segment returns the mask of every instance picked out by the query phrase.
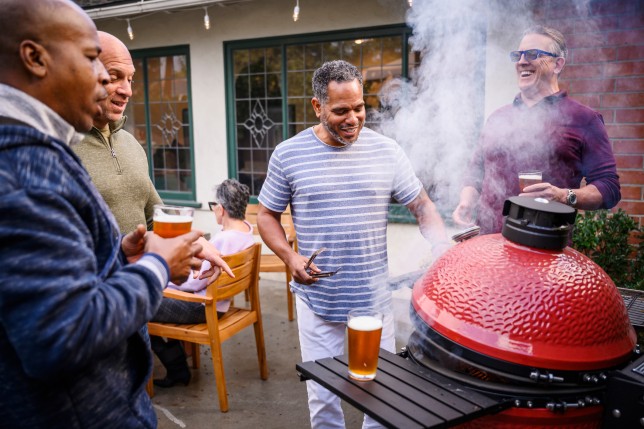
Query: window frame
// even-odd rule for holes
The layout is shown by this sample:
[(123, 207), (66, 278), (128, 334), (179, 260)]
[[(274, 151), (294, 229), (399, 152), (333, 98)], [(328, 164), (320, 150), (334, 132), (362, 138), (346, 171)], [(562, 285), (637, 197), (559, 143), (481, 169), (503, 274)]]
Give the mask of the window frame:
[(148, 159), (148, 173), (158, 193), (165, 203), (199, 208), (203, 205), (196, 198), (196, 181), (195, 158), (194, 129), (192, 98), (192, 85), (191, 72), (190, 49), (190, 45), (177, 45), (173, 46), (137, 49), (130, 51), (132, 58), (136, 60), (142, 60), (145, 68), (148, 58), (178, 55), (186, 56), (186, 77), (189, 133), (188, 131), (190, 154), (189, 160), (190, 164), (190, 180), (189, 178), (190, 191), (172, 191), (157, 189), (154, 177), (152, 154), (152, 144), (151, 140), (152, 132), (152, 124), (150, 120), (150, 111), (147, 69), (143, 70), (136, 70), (134, 81), (141, 80), (143, 84), (145, 113), (146, 142), (145, 142)]
[[(373, 38), (391, 36), (401, 36), (402, 44), (401, 69), (402, 73), (401, 78), (409, 79), (409, 39), (412, 34), (412, 29), (405, 24), (392, 24), (392, 25), (310, 33), (284, 36), (238, 40), (224, 42), (225, 92), (228, 169), (230, 178), (237, 178), (239, 173), (237, 167), (238, 163), (237, 132), (235, 117), (235, 82), (233, 53), (235, 50), (277, 47), (281, 48), (282, 64), (281, 71), (282, 103), (282, 142), (288, 138), (288, 103), (287, 66), (287, 47), (289, 46), (357, 39)], [(416, 219), (405, 206), (393, 202), (389, 207), (389, 220), (398, 223), (416, 223)], [(251, 201), (257, 201), (257, 195), (251, 195)]]

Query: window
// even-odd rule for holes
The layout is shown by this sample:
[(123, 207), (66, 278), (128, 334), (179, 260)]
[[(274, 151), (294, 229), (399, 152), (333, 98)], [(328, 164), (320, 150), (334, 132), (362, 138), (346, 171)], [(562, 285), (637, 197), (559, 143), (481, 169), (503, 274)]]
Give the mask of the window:
[(232, 171), (238, 173), (238, 179), (249, 186), (253, 195), (257, 195), (265, 178), (269, 158), (276, 145), (284, 139), (282, 84), (282, 52), (280, 48), (270, 47), (266, 48), (242, 49), (234, 51), (232, 57), (234, 68), (234, 107), (233, 112), (227, 109), (229, 115), (234, 115), (235, 131), (235, 143), (229, 151), (236, 153), (236, 166)]
[[(380, 105), (377, 95), (383, 83), (394, 77), (407, 77), (410, 69), (418, 64), (418, 56), (411, 53), (407, 43), (410, 31), (405, 25), (384, 27), (281, 38), (228, 42), (225, 47), (226, 55), (226, 73), (229, 159), (229, 170), (232, 176), (251, 187), (251, 195), (258, 195), (266, 176), (268, 162), (275, 147), (278, 143), (319, 122), (310, 103), (312, 97), (311, 80), (314, 71), (327, 60), (344, 59), (360, 68), (364, 77), (364, 96), (368, 109), (378, 109)], [(372, 117), (367, 115), (367, 125), (373, 126)]]
[(133, 87), (133, 95), (126, 109), (127, 120), (126, 129), (136, 137), (146, 152), (150, 166), (150, 173), (154, 184), (161, 197), (167, 202), (176, 201), (186, 206), (195, 201), (195, 187), (190, 90), (189, 50), (186, 45), (172, 48), (136, 50), (132, 54), (136, 71)]

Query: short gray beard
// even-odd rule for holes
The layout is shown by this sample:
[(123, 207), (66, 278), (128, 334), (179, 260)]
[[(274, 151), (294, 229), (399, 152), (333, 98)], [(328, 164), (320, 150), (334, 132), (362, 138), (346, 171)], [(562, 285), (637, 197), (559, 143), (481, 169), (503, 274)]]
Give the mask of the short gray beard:
[(350, 145), (354, 142), (349, 142), (344, 139), (333, 130), (330, 127), (327, 122), (323, 121), (322, 124), (323, 126), (326, 130), (335, 140), (337, 142), (346, 147)]
[(349, 146), (355, 142), (356, 141), (352, 142), (348, 141), (343, 138), (330, 127), (327, 120), (324, 114), (321, 118), (321, 123), (322, 125), (325, 129), (335, 140), (337, 142), (346, 147)]

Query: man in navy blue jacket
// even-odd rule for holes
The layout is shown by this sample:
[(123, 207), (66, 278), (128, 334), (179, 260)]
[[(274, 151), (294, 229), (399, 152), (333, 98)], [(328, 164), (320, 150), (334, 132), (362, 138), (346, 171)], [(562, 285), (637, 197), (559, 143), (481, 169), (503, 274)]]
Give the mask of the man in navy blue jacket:
[(93, 116), (100, 112), (99, 101), (104, 98), (108, 75), (99, 60), (100, 46), (94, 23), (78, 6), (68, 0), (0, 0), (0, 153), (0, 428), (155, 428), (157, 419), (144, 387), (151, 371), (151, 355), (139, 330), (155, 314), (162, 297), (162, 290), (170, 279), (177, 284), (186, 279), (192, 268), (199, 268), (202, 257), (224, 266), (222, 259), (206, 252), (195, 241), (202, 234), (196, 231), (168, 240), (147, 232), (144, 224), (123, 238), (112, 215), (69, 146), (79, 140), (77, 132), (91, 129)]

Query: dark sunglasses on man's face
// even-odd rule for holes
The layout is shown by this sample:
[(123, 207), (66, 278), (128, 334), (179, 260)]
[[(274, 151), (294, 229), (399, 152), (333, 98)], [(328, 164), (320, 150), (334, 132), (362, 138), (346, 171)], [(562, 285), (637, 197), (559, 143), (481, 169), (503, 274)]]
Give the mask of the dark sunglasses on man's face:
[(214, 211), (215, 207), (219, 205), (219, 203), (217, 202), (208, 202), (209, 207), (210, 211)]
[(512, 62), (516, 62), (520, 61), (522, 55), (525, 55), (525, 59), (528, 61), (533, 61), (543, 55), (554, 57), (558, 57), (557, 55), (552, 53), (537, 49), (529, 49), (531, 50), (518, 51), (514, 51), (510, 52), (510, 58)]

